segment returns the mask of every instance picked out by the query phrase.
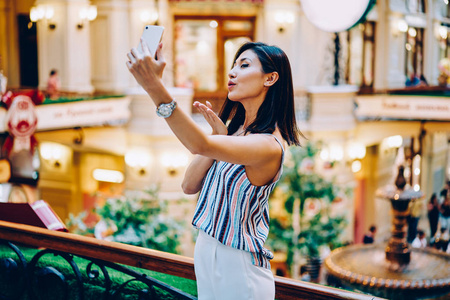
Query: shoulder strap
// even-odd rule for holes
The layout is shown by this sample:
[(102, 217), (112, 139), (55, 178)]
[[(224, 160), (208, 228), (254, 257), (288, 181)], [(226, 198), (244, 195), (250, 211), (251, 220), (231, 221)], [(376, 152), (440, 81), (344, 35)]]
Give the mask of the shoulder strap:
[(282, 158), (281, 162), (283, 165), (284, 159), (285, 151), (283, 146), (281, 142), (275, 135), (271, 134), (279, 144), (282, 150)]
[(283, 167), (285, 152), (283, 145), (279, 139), (274, 135), (269, 133), (264, 133), (262, 134), (270, 135), (275, 138), (275, 139), (278, 143), (280, 146), (282, 151), (282, 155), (281, 162), (279, 170), (272, 183), (273, 183), (279, 180), (283, 171)]

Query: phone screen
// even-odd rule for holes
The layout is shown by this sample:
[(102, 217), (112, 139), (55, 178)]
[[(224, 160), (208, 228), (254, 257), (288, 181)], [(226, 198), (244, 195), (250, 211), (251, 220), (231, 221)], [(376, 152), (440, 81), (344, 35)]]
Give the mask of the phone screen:
[[(158, 46), (162, 38), (163, 30), (164, 32), (164, 27), (162, 26), (150, 25), (146, 25), (141, 36), (148, 46), (151, 54), (154, 56)], [(142, 54), (143, 52), (143, 48), (142, 50), (141, 45), (139, 42), (138, 49)]]

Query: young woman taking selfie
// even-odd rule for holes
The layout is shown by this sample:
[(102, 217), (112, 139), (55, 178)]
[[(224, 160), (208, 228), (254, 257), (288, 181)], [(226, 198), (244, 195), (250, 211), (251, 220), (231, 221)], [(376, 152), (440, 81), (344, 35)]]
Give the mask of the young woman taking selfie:
[(194, 106), (201, 112), (212, 128), (210, 135), (204, 133), (189, 116), (176, 106), (176, 100), (172, 98), (161, 79), (166, 64), (160, 43), (154, 59), (142, 39), (143, 54), (134, 48), (128, 54), (127, 67), (140, 85), (144, 88), (156, 106), (158, 115), (164, 118), (179, 140), (195, 157), (187, 169), (182, 186), (185, 193), (190, 194), (200, 193), (192, 223), (199, 231), (195, 248), (194, 261), (199, 299), (274, 299), (275, 293), (274, 281), (269, 262), (274, 255), (263, 246), (269, 232), (269, 212), (268, 197), (281, 176), (285, 145), (299, 145), (300, 132), (296, 126), (293, 87), (290, 64), (286, 55), (280, 48), (260, 43), (245, 43), (236, 53), (233, 66), (229, 72), (228, 95), (218, 117), (213, 111), (210, 103), (202, 104), (195, 101)]

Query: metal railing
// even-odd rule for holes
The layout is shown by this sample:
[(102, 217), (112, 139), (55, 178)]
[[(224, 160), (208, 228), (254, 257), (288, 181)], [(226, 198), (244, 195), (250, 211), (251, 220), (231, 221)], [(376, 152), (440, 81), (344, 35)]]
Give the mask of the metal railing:
[[(78, 266), (74, 266), (73, 256), (81, 257), (89, 261), (86, 271), (87, 276), (94, 278), (99, 275), (99, 268), (103, 275), (104, 281), (103, 285), (108, 292), (104, 299), (113, 299), (123, 289), (127, 282), (115, 289), (110, 289), (110, 282), (105, 272), (106, 266), (134, 277), (129, 281), (139, 281), (148, 286), (148, 290), (142, 291), (141, 300), (151, 296), (155, 287), (162, 289), (172, 294), (179, 299), (196, 299), (194, 297), (154, 279), (127, 268), (118, 264), (136, 267), (195, 280), (194, 267), (192, 258), (182, 256), (130, 245), (100, 240), (94, 238), (56, 231), (25, 225), (0, 221), (0, 239), (5, 241), (14, 248), (13, 242), (29, 246), (42, 248), (28, 264), (18, 249), (14, 250), (17, 259), (7, 259), (3, 261), (3, 265), (7, 264), (15, 265), (18, 257), (19, 263), (18, 269), (23, 268), (29, 274), (38, 273), (39, 276), (55, 276), (61, 278), (61, 276), (50, 267), (45, 267), (37, 270), (35, 266), (37, 261), (43, 256), (49, 254), (55, 254), (61, 256), (69, 263), (77, 278), (81, 278)], [(348, 299), (369, 300), (382, 299), (370, 295), (362, 294), (282, 277), (275, 276), (276, 292), (276, 299), (322, 299), (335, 300)], [(80, 286), (84, 279), (77, 279)], [(79, 299), (86, 299), (80, 294)]]

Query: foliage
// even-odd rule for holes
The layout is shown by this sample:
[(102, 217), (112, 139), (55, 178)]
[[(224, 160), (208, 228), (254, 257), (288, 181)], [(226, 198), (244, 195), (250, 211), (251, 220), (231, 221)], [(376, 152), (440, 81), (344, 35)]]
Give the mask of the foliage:
[(448, 58), (444, 58), (442, 59), (441, 59), (438, 65), (439, 72), (445, 74), (446, 76), (450, 76), (450, 59)]
[(298, 236), (299, 240), (299, 248), (307, 255), (313, 257), (319, 257), (320, 255), (319, 251), (321, 246), (325, 245), (332, 249), (336, 248), (342, 245), (339, 237), (346, 223), (345, 217), (341, 216), (333, 217), (327, 216), (323, 216), (320, 213), (313, 216), (309, 221), (308, 228), (301, 231)]
[[(322, 248), (327, 247), (333, 249), (341, 245), (340, 236), (346, 224), (346, 218), (342, 215), (336, 215), (332, 211), (332, 205), (342, 200), (338, 196), (343, 189), (315, 171), (315, 163), (318, 152), (317, 146), (311, 142), (302, 147), (290, 147), (290, 160), (286, 161), (282, 178), (271, 196), (284, 202), (284, 212), (273, 215), (272, 211), (268, 243), (273, 250), (287, 253), (287, 264), (292, 265), (295, 249), (299, 249), (305, 256), (318, 257)], [(296, 199), (299, 207), (295, 208)], [(298, 220), (298, 224), (294, 224), (295, 220)], [(295, 227), (300, 228), (296, 232)], [(297, 212), (298, 218), (294, 217)]]
[(159, 199), (157, 187), (153, 187), (145, 191), (131, 191), (120, 197), (108, 198), (103, 206), (96, 207), (94, 211), (99, 217), (100, 220), (94, 226), (85, 223), (86, 217), (85, 211), (77, 216), (70, 215), (68, 226), (72, 232), (84, 235), (90, 235), (94, 234), (97, 238), (102, 238), (118, 242), (174, 253), (178, 253), (179, 239), (183, 229), (182, 222), (174, 219), (168, 216), (168, 205), (167, 201)]
[(442, 81), (444, 83), (450, 84), (450, 59), (448, 58), (444, 58), (439, 61), (438, 68), (440, 73), (438, 79)]
[[(78, 292), (80, 288), (76, 275), (70, 264), (61, 255), (47, 255), (42, 256), (36, 263), (37, 268), (52, 267), (61, 273), (64, 278), (64, 283), (59, 277), (49, 278), (39, 281), (33, 276), (30, 281), (23, 270), (19, 269), (15, 272), (11, 273), (7, 268), (9, 266), (0, 264), (0, 299), (12, 299), (29, 300), (44, 299), (48, 300), (57, 299), (61, 299), (64, 292), (67, 292), (65, 299), (79, 299)], [(130, 281), (132, 277), (123, 272), (108, 267), (106, 268), (109, 278), (111, 291), (116, 291), (115, 297), (110, 297), (107, 299), (143, 299), (142, 290), (149, 287), (143, 283), (138, 281)], [(192, 295), (197, 296), (197, 290), (195, 280), (186, 279), (172, 275), (130, 266), (125, 267), (129, 269), (141, 274), (146, 277), (154, 279)], [(103, 273), (100, 271), (98, 278), (87, 272), (81, 272), (84, 294), (85, 299), (105, 299), (105, 278)], [(43, 249), (29, 248), (20, 244), (16, 244), (28, 265)], [(8, 261), (8, 257), (16, 260), (17, 254), (5, 244), (0, 246), (0, 261)], [(80, 270), (87, 270), (90, 260), (74, 255), (71, 257)], [(180, 298), (155, 287), (156, 299), (176, 300)], [(39, 298), (31, 297), (29, 291), (37, 282), (48, 283), (39, 285), (34, 291), (38, 294)], [(22, 291), (25, 293), (20, 297), (17, 297), (18, 293)], [(120, 292), (116, 290), (121, 286)], [(96, 272), (96, 267), (92, 266)], [(125, 282), (129, 282), (122, 286)]]
[(312, 198), (317, 199), (325, 199), (330, 202), (335, 198), (336, 188), (334, 187), (332, 182), (328, 181), (318, 174), (314, 172), (314, 159), (318, 152), (318, 149), (311, 143), (307, 143), (304, 148), (295, 147), (291, 147), (290, 150), (291, 157), (290, 164), (285, 165), (282, 179), (280, 181), (279, 187), (283, 189), (288, 195), (285, 205), (288, 212), (292, 213), (295, 199), (300, 199), (300, 215), (303, 214), (306, 199)]

